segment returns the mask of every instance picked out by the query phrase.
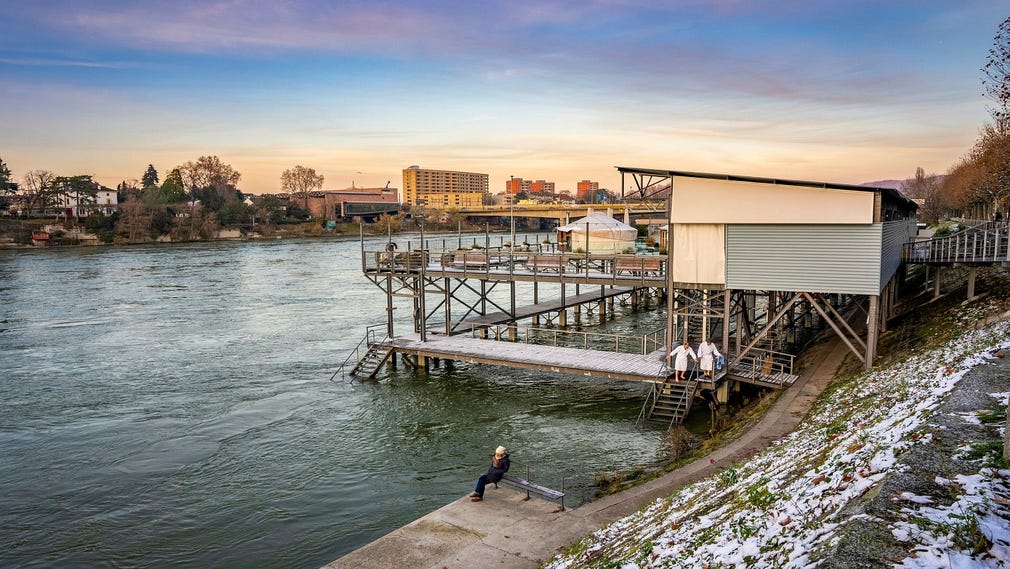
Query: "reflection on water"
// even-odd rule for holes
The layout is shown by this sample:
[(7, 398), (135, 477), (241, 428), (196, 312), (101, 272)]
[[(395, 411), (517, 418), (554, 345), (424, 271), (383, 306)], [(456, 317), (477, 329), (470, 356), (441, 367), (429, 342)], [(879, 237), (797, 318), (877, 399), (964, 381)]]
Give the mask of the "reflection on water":
[[(494, 446), (506, 444), (518, 465), (549, 486), (564, 480), (573, 504), (590, 496), (596, 471), (655, 463), (662, 453), (659, 432), (634, 428), (645, 387), (641, 385), (464, 364), (446, 365), (417, 376), (400, 368), (382, 383), (352, 384), (326, 381), (364, 334), (364, 325), (384, 322), (385, 297), (360, 274), (360, 244), (350, 241), (226, 243), (52, 251), (0, 251), (0, 476), (0, 565), (34, 567), (64, 565), (317, 567), (469, 492)], [(613, 333), (637, 333), (662, 328), (661, 312), (641, 312), (631, 320), (600, 322), (584, 315), (581, 328)], [(408, 308), (398, 309), (398, 330), (407, 330)]]

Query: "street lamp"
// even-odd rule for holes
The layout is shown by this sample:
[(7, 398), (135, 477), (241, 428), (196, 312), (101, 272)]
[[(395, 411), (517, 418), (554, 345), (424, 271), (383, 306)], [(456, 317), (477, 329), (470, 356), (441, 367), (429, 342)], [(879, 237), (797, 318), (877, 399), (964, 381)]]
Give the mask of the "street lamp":
[(513, 176), (510, 175), (509, 199), (510, 211), (510, 217), (511, 239), (510, 243), (513, 251), (515, 246), (515, 230), (514, 207), (514, 203), (516, 195)]

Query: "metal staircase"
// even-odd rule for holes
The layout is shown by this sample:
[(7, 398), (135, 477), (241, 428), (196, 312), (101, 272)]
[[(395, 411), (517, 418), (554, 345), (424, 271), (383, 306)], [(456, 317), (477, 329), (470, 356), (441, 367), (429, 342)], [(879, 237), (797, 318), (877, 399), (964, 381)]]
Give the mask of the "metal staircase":
[[(373, 380), (384, 363), (389, 360), (394, 351), (390, 338), (386, 336), (380, 341), (376, 340), (377, 336), (376, 330), (382, 329), (382, 325), (374, 325), (366, 327), (366, 334), (338, 368), (331, 377), (331, 381), (341, 374), (351, 376), (351, 381), (360, 376)], [(351, 362), (355, 362), (350, 371), (343, 373), (350, 366)]]
[(670, 380), (661, 384), (654, 384), (653, 391), (652, 406), (648, 414), (648, 420), (666, 423), (671, 426), (675, 424), (680, 424), (689, 413), (698, 382), (693, 380), (679, 381)]
[(692, 379), (681, 381), (676, 381), (668, 377), (662, 382), (653, 383), (651, 391), (647, 396), (637, 422), (648, 421), (658, 422), (671, 426), (682, 423), (690, 410), (697, 387), (697, 382)]
[(374, 379), (376, 375), (383, 365), (389, 358), (393, 351), (392, 345), (384, 344), (373, 344), (368, 347), (367, 352), (356, 364), (348, 374), (352, 376), (364, 376), (368, 379)]

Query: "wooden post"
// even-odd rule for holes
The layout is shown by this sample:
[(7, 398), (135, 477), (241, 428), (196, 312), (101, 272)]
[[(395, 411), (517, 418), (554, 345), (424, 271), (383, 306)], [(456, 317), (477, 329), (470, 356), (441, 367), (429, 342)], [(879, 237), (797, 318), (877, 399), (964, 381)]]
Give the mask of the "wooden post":
[(970, 265), (968, 268), (967, 298), (968, 301), (975, 299), (975, 285), (977, 270), (977, 265)]
[(934, 300), (941, 296), (940, 292), (941, 288), (941, 267), (937, 266), (935, 271), (934, 278)]
[(869, 295), (869, 308), (867, 318), (867, 331), (866, 352), (864, 368), (868, 370), (872, 368), (876, 350), (878, 337), (879, 301), (879, 296), (875, 295)]

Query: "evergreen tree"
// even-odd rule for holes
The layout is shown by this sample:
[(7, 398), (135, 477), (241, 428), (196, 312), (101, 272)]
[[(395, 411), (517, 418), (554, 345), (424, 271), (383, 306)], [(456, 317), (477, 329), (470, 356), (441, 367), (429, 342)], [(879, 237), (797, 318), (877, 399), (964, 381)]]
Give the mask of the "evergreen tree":
[(154, 186), (158, 186), (159, 182), (159, 176), (157, 170), (150, 163), (141, 180), (142, 182), (142, 187), (146, 189), (146, 188)]
[(160, 194), (160, 201), (163, 203), (178, 203), (186, 200), (185, 189), (180, 170), (177, 167), (170, 172), (162, 184)]

